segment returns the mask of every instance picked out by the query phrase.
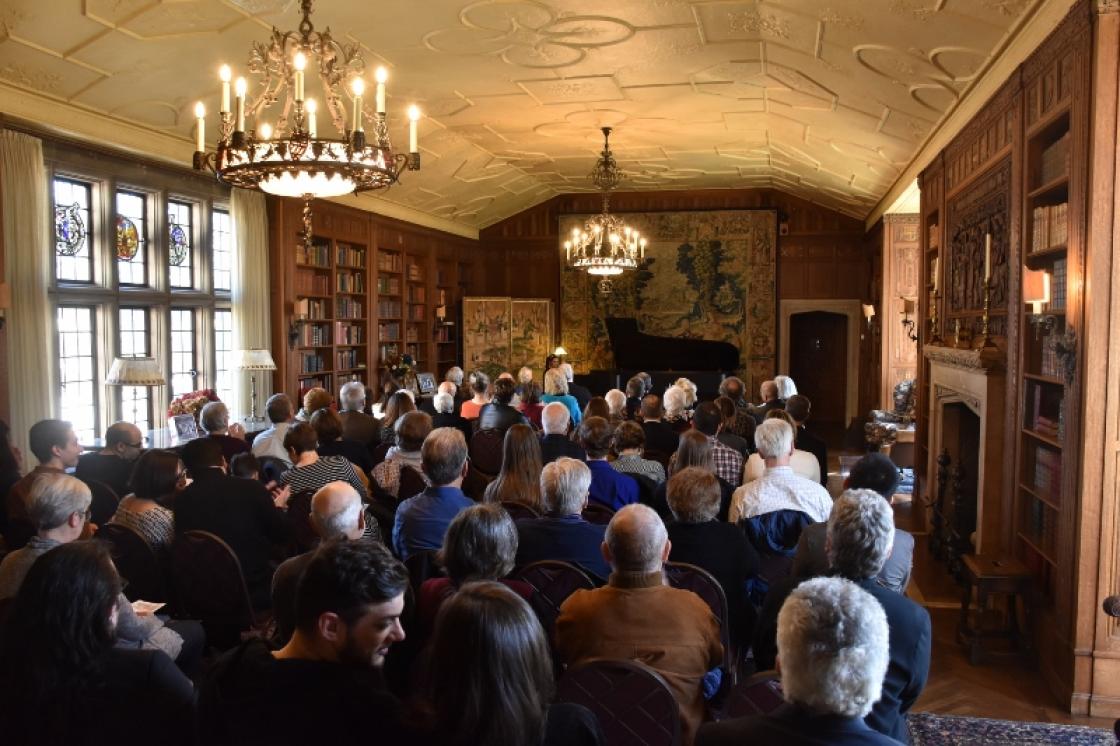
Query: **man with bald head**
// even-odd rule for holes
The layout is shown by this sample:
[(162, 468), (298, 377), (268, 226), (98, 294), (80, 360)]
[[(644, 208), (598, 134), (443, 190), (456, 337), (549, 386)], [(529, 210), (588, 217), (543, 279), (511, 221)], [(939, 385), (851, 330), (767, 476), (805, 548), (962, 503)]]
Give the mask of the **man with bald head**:
[(769, 411), (776, 409), (783, 409), (785, 406), (785, 401), (779, 398), (779, 390), (778, 386), (774, 380), (767, 380), (761, 384), (760, 388), (761, 404), (751, 407), (751, 412), (759, 425), (764, 420)]
[(129, 481), (134, 464), (144, 448), (143, 435), (136, 425), (126, 422), (116, 422), (107, 429), (104, 436), (104, 446), (101, 450), (84, 454), (80, 457), (75, 470), (75, 476), (84, 481), (95, 480), (109, 485), (120, 498), (132, 492), (129, 488)]
[[(365, 529), (365, 516), (360, 497), (355, 489), (347, 482), (335, 481), (325, 485), (312, 496), (310, 520), (312, 527), (322, 541), (343, 537), (350, 540), (362, 539)], [(291, 558), (279, 565), (273, 577), (271, 591), (278, 638), (285, 644), (295, 629), (295, 600), (298, 581), (313, 554), (313, 550)]]
[(562, 604), (556, 626), (557, 649), (568, 666), (597, 658), (632, 660), (647, 664), (664, 677), (674, 693), (681, 711), (683, 742), (690, 745), (706, 710), (701, 683), (706, 673), (722, 663), (719, 621), (698, 595), (666, 585), (662, 567), (671, 549), (665, 526), (655, 511), (642, 504), (624, 506), (614, 515), (606, 531), (602, 552), (612, 571), (607, 585), (593, 590), (578, 590)]

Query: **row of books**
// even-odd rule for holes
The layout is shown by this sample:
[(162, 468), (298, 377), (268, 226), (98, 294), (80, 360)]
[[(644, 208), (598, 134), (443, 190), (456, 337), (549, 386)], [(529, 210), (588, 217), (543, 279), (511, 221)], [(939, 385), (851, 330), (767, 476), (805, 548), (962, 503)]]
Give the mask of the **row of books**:
[(1054, 261), (1051, 270), (1051, 300), (1049, 304), (1049, 309), (1064, 310), (1066, 306), (1067, 291), (1066, 287), (1067, 277), (1067, 260), (1063, 258)]
[(1028, 501), (1029, 506), (1024, 516), (1025, 525), (1024, 532), (1042, 551), (1052, 556), (1056, 542), (1056, 515), (1043, 503), (1035, 498)]
[(307, 347), (316, 346), (329, 346), (331, 343), (329, 329), (328, 325), (314, 324), (304, 324), (299, 326), (299, 346)]
[(323, 358), (320, 354), (312, 352), (303, 352), (299, 354), (300, 364), (300, 373), (314, 373), (326, 370)]
[(298, 381), (300, 400), (306, 392), (313, 388), (323, 388), (329, 391), (332, 390), (331, 381), (329, 376), (316, 376), (312, 377), (301, 377)]
[(340, 321), (335, 321), (335, 335), (338, 345), (353, 344), (364, 344), (366, 335), (364, 326)]
[(1058, 358), (1055, 345), (1061, 333), (1059, 328), (1042, 338), (1040, 360), (1040, 368), (1039, 373), (1044, 376), (1055, 378), (1062, 378), (1062, 368)]
[(399, 346), (395, 343), (388, 344), (382, 344), (379, 348), (379, 357), (382, 361), (388, 358), (397, 356), (399, 353)]
[(310, 271), (297, 269), (294, 280), (294, 289), (296, 294), (328, 295), (329, 290), (329, 280), (328, 276)]
[(400, 253), (387, 253), (383, 252), (378, 254), (378, 269), (382, 271), (395, 272), (401, 272), (403, 267), (403, 261)]
[(324, 267), (329, 266), (329, 244), (319, 244), (308, 247), (301, 243), (296, 246), (296, 260), (297, 264), (311, 265)]
[(295, 301), (295, 316), (299, 319), (327, 319), (327, 301), (320, 299), (300, 298)]
[(1054, 439), (1058, 439), (1062, 437), (1063, 423), (1061, 417), (1054, 419), (1039, 415), (1035, 417), (1032, 426), (1034, 431), (1041, 435)]
[(1064, 410), (1063, 405), (1064, 389), (1030, 380), (1029, 385), (1030, 406), (1027, 412), (1027, 424), (1032, 430), (1048, 437), (1060, 439), (1064, 436)]
[(378, 324), (378, 341), (396, 341), (400, 339), (400, 323), (382, 323)]
[(408, 277), (409, 281), (423, 281), (423, 274), (419, 265), (415, 264), (410, 264), (408, 268)]
[(1042, 251), (1054, 247), (1067, 245), (1068, 237), (1068, 203), (1034, 207), (1032, 214), (1032, 239), (1030, 252)]
[(1068, 131), (1041, 152), (1039, 171), (1040, 185), (1046, 184), (1059, 178), (1068, 172), (1070, 153), (1070, 135)]
[(1062, 456), (1061, 452), (1040, 444), (1034, 447), (1034, 471), (1032, 484), (1035, 491), (1039, 494), (1050, 497), (1056, 503), (1061, 493), (1062, 464), (1061, 462)]
[(336, 277), (336, 291), (344, 293), (365, 293), (365, 287), (364, 273), (339, 272)]
[(340, 350), (336, 352), (337, 369), (341, 370), (358, 368), (366, 366), (363, 351), (353, 348), (350, 349)]
[(411, 303), (424, 303), (426, 299), (426, 288), (423, 286), (409, 286), (408, 291), (408, 301)]
[(939, 229), (938, 223), (931, 223), (928, 227), (928, 235), (927, 248), (936, 247), (939, 245), (938, 227)]
[(436, 332), (435, 341), (440, 342), (451, 342), (455, 341), (453, 333), (453, 327), (449, 326), (438, 326)]
[(346, 265), (356, 267), (365, 267), (365, 250), (355, 248), (345, 244), (339, 244), (337, 250), (337, 255), (336, 257), (338, 265)]
[(416, 326), (410, 326), (412, 325), (406, 327), (405, 338), (405, 342), (417, 342), (419, 339), (419, 334)]
[(335, 299), (336, 307), (336, 317), (340, 319), (359, 319), (365, 317), (364, 305), (360, 299), (345, 297), (340, 297)]
[(401, 282), (399, 277), (379, 276), (377, 280), (377, 290), (379, 294), (385, 294), (400, 295)]
[(401, 305), (400, 301), (394, 300), (381, 300), (378, 304), (378, 316), (384, 318), (401, 318)]
[(408, 321), (424, 321), (426, 314), (426, 307), (422, 305), (413, 304), (408, 306)]

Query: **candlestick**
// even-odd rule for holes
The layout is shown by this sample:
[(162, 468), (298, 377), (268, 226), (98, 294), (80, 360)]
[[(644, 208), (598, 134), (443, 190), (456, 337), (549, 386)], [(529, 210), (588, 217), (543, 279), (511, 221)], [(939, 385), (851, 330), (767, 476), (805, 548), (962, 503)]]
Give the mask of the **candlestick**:
[(354, 96), (353, 118), (354, 120), (353, 127), (353, 131), (358, 132), (362, 132), (364, 127), (362, 120), (362, 96), (364, 92), (364, 81), (360, 78), (355, 78), (351, 85)]
[(409, 135), (409, 153), (418, 153), (418, 120), (420, 117), (420, 110), (414, 105), (409, 107), (408, 114), (410, 122)]
[(984, 286), (983, 309), (983, 314), (981, 318), (981, 333), (982, 337), (980, 349), (990, 349), (996, 347), (990, 336), (990, 297), (991, 283), (986, 281)]
[[(385, 84), (387, 80), (387, 70), (383, 67), (378, 67), (375, 73), (375, 78), (377, 83), (376, 90), (376, 112), (383, 115), (386, 111), (386, 95)], [(416, 152), (414, 149), (412, 152)]]
[(930, 344), (941, 343), (941, 338), (939, 334), (938, 302), (941, 295), (935, 290), (932, 295), (930, 306), (930, 325), (931, 329), (929, 342)]
[(294, 66), (295, 70), (294, 77), (294, 97), (296, 101), (303, 101), (304, 97), (304, 71), (306, 64), (306, 58), (302, 52), (297, 52), (294, 58)]
[(932, 278), (932, 285), (934, 293), (938, 292), (939, 286), (939, 256), (935, 256)]
[(316, 118), (317, 104), (314, 99), (308, 99), (305, 103), (305, 107), (308, 117), (308, 134), (310, 138), (315, 139), (317, 136), (317, 125)]
[(236, 117), (235, 132), (245, 132), (245, 106), (246, 82), (244, 78), (240, 77), (236, 80), (235, 86), (236, 98)]
[(984, 280), (986, 284), (991, 279), (991, 234), (987, 233), (985, 237), (985, 259)]
[(205, 108), (202, 102), (197, 102), (194, 111), (197, 120), (196, 145), (196, 152), (205, 152)]
[(219, 74), (221, 82), (221, 104), (220, 113), (228, 113), (230, 110), (230, 90), (231, 70), (228, 65), (222, 65), (219, 70)]
[(566, 253), (566, 261), (570, 262), (571, 250), (571, 241), (565, 241), (564, 245)]

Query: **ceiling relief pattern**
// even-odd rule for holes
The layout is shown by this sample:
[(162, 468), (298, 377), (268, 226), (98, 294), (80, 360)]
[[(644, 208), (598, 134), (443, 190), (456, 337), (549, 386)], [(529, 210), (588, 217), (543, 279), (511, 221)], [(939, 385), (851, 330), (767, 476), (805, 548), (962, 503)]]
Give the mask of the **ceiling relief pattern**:
[[(612, 147), (627, 176), (622, 189), (775, 187), (857, 217), (864, 217), (895, 180), (936, 123), (957, 101), (1020, 18), (1042, 0), (596, 0), (386, 0), (370, 3), (318, 0), (314, 20), (364, 47), (367, 65), (386, 64), (391, 71), (390, 108), (395, 138), (405, 137), (404, 107), (415, 99), (427, 115), (420, 125), (424, 168), (379, 197), (470, 226), (483, 227), (558, 193), (592, 190), (586, 177), (599, 149), (599, 126), (615, 127)], [(201, 98), (213, 112), (217, 104), (216, 69), (224, 61), (243, 71), (251, 42), (266, 38), (272, 25), (295, 27), (294, 0), (6, 0), (0, 8), (0, 79), (12, 86), (188, 139), (194, 100)]]

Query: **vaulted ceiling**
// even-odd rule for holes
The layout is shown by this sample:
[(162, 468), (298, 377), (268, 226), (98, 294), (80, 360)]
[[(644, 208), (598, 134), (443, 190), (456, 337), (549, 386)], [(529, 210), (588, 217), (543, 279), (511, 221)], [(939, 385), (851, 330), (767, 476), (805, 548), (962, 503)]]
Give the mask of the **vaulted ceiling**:
[[(383, 0), (321, 0), (315, 5), (314, 24), (363, 47), (368, 68), (381, 63), (390, 69), (391, 132), (402, 142), (406, 104), (418, 102), (426, 115), (420, 130), (424, 167), (379, 197), (475, 228), (488, 225), (555, 194), (590, 189), (587, 176), (601, 146), (600, 126), (614, 126), (613, 148), (628, 176), (622, 188), (638, 190), (767, 186), (783, 190), (863, 218), (898, 178), (928, 135), (1043, 0)], [(181, 139), (184, 164), (189, 158), (193, 103), (199, 99), (217, 111), (217, 67), (224, 62), (244, 71), (251, 42), (265, 41), (273, 24), (284, 31), (299, 24), (296, 0), (4, 0), (0, 6), (0, 82), (31, 95)]]

